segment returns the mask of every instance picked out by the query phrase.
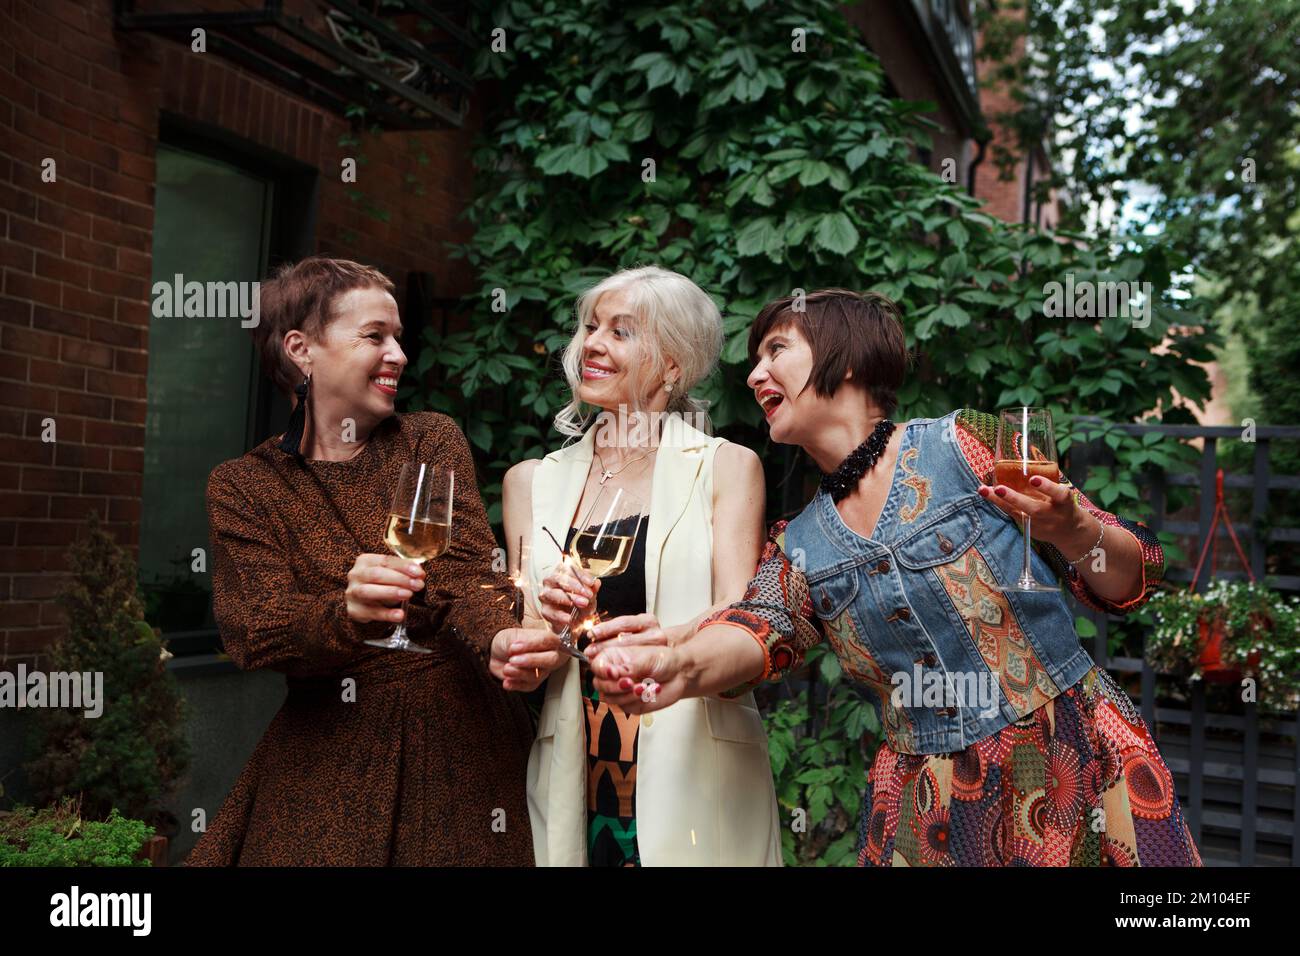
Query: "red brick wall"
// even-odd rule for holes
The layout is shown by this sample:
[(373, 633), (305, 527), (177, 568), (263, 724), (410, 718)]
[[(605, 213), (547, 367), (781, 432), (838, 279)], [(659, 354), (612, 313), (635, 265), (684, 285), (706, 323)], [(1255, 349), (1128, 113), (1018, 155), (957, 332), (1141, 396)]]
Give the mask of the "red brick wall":
[(904, 99), (931, 101), (938, 108), (926, 116), (942, 128), (931, 133), (933, 144), (930, 167), (935, 173), (941, 172), (944, 158), (956, 160), (956, 182), (964, 186), (971, 156), (958, 119), (946, 93), (941, 79), (933, 74), (919, 46), (926, 41), (913, 32), (898, 9), (898, 0), (865, 0), (842, 8), (847, 19), (858, 28), (871, 51), (879, 58), (887, 76)]
[[(919, 45), (925, 42), (909, 25), (895, 0), (864, 0), (842, 8), (846, 16), (861, 32), (863, 38), (881, 62), (888, 77), (903, 98), (934, 102), (938, 108), (927, 116), (942, 128), (933, 133), (932, 171), (939, 173), (946, 158), (956, 159), (956, 183), (966, 188), (970, 165), (977, 154), (979, 144), (963, 137), (957, 114), (940, 79), (934, 75)], [(995, 118), (997, 114), (1011, 109), (1014, 104), (1004, 87), (983, 85), (990, 72), (989, 63), (977, 59), (977, 74), (980, 79), (980, 110), (994, 137), (976, 171), (976, 196), (985, 202), (988, 213), (1010, 223), (1023, 221), (1026, 159), (1022, 154), (1010, 179), (1002, 179), (994, 159), (996, 143), (1017, 151), (1011, 134)], [(1041, 226), (1051, 229), (1060, 216), (1054, 200), (1044, 205)], [(1035, 159), (1034, 183), (1050, 177), (1041, 150)], [(1023, 16), (1025, 12), (1002, 7), (1001, 16)], [(1023, 40), (1018, 46), (1018, 54), (1023, 54)]]
[[(112, 0), (0, 0), (0, 251), (0, 552), (0, 663), (36, 656), (59, 631), (59, 612), (51, 600), (65, 568), (65, 546), (76, 538), (90, 509), (99, 511), (123, 545), (138, 550), (143, 460), (155, 159), (161, 110), (219, 127), (321, 170), (316, 243), (318, 252), (361, 259), (382, 268), (400, 283), (411, 269), (433, 272), (438, 295), (459, 295), (469, 288), (463, 260), (448, 260), (442, 243), (466, 238), (465, 225), (456, 220), (471, 190), (470, 130), (364, 136), (360, 147), (340, 148), (347, 123), (216, 58), (160, 38), (112, 30)], [(339, 175), (341, 159), (364, 152), (356, 186), (392, 217), (380, 223), (349, 198)], [(41, 163), (46, 156), (57, 161), (57, 182), (41, 182)], [(56, 420), (57, 442), (41, 441), (41, 420)], [(404, 180), (409, 173), (419, 177), (425, 193), (417, 196)], [(418, 163), (421, 148), (431, 161)]]
[[(992, 215), (1005, 221), (1020, 222), (1024, 216), (1024, 179), (1027, 168), (1026, 158), (1022, 155), (1009, 178), (1005, 178), (996, 161), (998, 147), (1016, 151), (1014, 134), (995, 119), (999, 113), (1013, 109), (1015, 104), (1002, 83), (981, 88), (981, 109), (994, 136), (987, 146), (985, 156), (976, 173), (976, 196), (986, 203), (986, 210)], [(987, 61), (977, 59), (977, 70), (982, 83), (987, 82), (991, 67)], [(1023, 53), (1023, 41), (1017, 44), (1017, 50)]]
[[(977, 71), (981, 84), (980, 96), (981, 110), (993, 135), (986, 149), (985, 158), (977, 168), (975, 196), (985, 202), (987, 213), (1008, 222), (1021, 222), (1026, 218), (1025, 182), (1029, 167), (1027, 156), (1020, 151), (1013, 132), (997, 119), (1000, 114), (1014, 111), (1016, 105), (1004, 84), (990, 81), (994, 65), (977, 57)], [(1051, 199), (1043, 204), (1040, 225), (1045, 229), (1054, 227), (1060, 219), (1054, 192)], [(1038, 183), (1050, 178), (1050, 169), (1045, 153), (1039, 148), (1034, 158), (1033, 183)], [(1006, 179), (996, 161), (997, 147), (1017, 154), (1017, 162)], [(1004, 7), (998, 15), (1024, 17), (1024, 11)], [(1024, 42), (1022, 37), (1016, 44), (1016, 56), (1023, 56)], [(1035, 202), (1031, 215), (1038, 218), (1038, 207)]]

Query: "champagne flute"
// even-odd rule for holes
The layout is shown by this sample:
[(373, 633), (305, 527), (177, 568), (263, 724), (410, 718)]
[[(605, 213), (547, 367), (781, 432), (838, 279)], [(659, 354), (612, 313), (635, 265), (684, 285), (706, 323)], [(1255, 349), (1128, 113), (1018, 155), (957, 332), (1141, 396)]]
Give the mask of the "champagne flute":
[[(454, 469), (425, 463), (408, 462), (404, 465), (394, 492), (384, 538), (386, 545), (401, 558), (419, 563), (438, 557), (449, 547), (454, 495)], [(403, 619), (387, 637), (363, 642), (371, 646), (422, 653), (432, 653), (429, 649), (410, 640), (405, 619), (407, 600), (402, 600)]]
[[(994, 469), (995, 482), (1027, 496), (1044, 497), (1029, 482), (1035, 476), (1056, 482), (1060, 482), (1060, 471), (1056, 456), (1052, 418), (1049, 409), (1033, 407), (1016, 407), (1000, 411), (999, 418)], [(1031, 520), (1027, 514), (1024, 519), (1023, 568), (1020, 577), (1014, 585), (999, 587), (1004, 592), (1045, 592), (1060, 590), (1056, 585), (1044, 585), (1036, 581), (1031, 572)]]
[[(597, 578), (608, 578), (623, 573), (627, 567), (644, 518), (644, 508), (640, 500), (623, 489), (602, 485), (573, 537), (564, 560), (580, 567)], [(572, 629), (584, 614), (595, 617), (594, 603), (586, 609), (574, 608), (568, 624), (559, 636), (561, 648), (575, 658), (585, 661), (585, 656), (578, 648), (572, 636)]]

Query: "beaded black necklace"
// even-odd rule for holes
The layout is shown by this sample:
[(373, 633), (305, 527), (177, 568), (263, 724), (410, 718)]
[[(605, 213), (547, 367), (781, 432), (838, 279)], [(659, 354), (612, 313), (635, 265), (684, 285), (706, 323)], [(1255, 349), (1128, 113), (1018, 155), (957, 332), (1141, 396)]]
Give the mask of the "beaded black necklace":
[(849, 454), (834, 472), (823, 474), (820, 485), (821, 489), (832, 497), (833, 501), (838, 502), (854, 490), (863, 475), (874, 466), (885, 450), (896, 424), (885, 418), (876, 426), (871, 435)]

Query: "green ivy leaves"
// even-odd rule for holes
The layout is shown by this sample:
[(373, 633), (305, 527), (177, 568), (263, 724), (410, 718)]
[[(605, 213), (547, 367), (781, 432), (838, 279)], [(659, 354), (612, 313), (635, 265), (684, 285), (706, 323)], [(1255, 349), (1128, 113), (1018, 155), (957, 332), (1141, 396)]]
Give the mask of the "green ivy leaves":
[(859, 233), (847, 215), (841, 212), (834, 212), (821, 216), (818, 220), (814, 235), (817, 246), (837, 255), (848, 255), (859, 243)]
[(568, 144), (548, 150), (538, 157), (537, 162), (540, 169), (547, 175), (573, 174), (585, 179), (590, 179), (605, 170), (611, 161), (627, 161), (629, 157), (628, 146), (622, 142), (602, 141), (591, 145)]
[[(483, 36), (502, 24), (510, 37), (509, 53), (479, 62), (483, 74), (497, 76), (496, 97), (475, 153), (476, 193), (467, 213), (473, 237), (458, 249), (477, 282), (463, 330), (442, 340), (428, 379), (430, 390), (449, 394), (463, 421), (493, 413), (487, 433), (478, 423), (470, 440), (499, 456), (492, 468), (503, 468), (533, 449), (558, 443), (548, 419), (566, 400), (555, 356), (573, 334), (573, 303), (581, 290), (617, 268), (655, 262), (689, 276), (718, 300), (727, 319), (720, 373), (701, 390), (714, 399), (714, 426), (755, 445), (757, 414), (745, 386), (748, 318), (765, 302), (794, 290), (835, 286), (883, 291), (898, 302), (917, 362), (901, 396), (905, 415), (940, 414), (960, 405), (987, 408), (1024, 402), (1124, 421), (1207, 394), (1206, 376), (1188, 360), (1204, 353), (1208, 335), (1192, 300), (1170, 295), (1170, 262), (1154, 248), (1091, 248), (1084, 237), (1046, 235), (992, 218), (963, 188), (913, 161), (918, 148), (929, 145), (928, 105), (888, 99), (883, 71), (831, 0), (806, 0), (795, 14), (767, 5), (756, 16), (747, 0), (656, 4), (597, 0), (578, 6), (533, 0), (479, 1), (476, 16)], [(1151, 281), (1156, 302), (1149, 325), (1044, 316), (1045, 284), (1070, 272), (1079, 280)], [(504, 288), (508, 309), (494, 313), (489, 305), (493, 289)], [(791, 49), (794, 30), (805, 30), (807, 52)], [(520, 421), (535, 429), (541, 440), (511, 430)]]

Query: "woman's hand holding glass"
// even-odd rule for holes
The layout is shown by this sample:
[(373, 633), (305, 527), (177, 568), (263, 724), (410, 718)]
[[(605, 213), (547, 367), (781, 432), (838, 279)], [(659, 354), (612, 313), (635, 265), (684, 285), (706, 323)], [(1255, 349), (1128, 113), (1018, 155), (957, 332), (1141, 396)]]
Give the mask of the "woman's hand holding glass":
[(627, 615), (600, 622), (590, 630), (591, 642), (584, 652), (590, 661), (604, 649), (615, 646), (649, 645), (666, 646), (677, 642), (660, 624), (654, 614), (645, 613), (633, 615)]
[(979, 485), (978, 493), (1015, 519), (1031, 518), (1031, 538), (1056, 546), (1061, 552), (1069, 554), (1080, 553), (1097, 538), (1100, 521), (1076, 504), (1073, 489), (1065, 485), (1040, 476), (1035, 476), (1027, 480), (1033, 494), (1023, 494), (1005, 485)]
[(420, 564), (391, 555), (366, 553), (359, 555), (348, 573), (345, 600), (348, 617), (359, 624), (377, 621), (401, 622), (405, 616), (401, 604), (425, 587), (425, 572)]
[(600, 580), (583, 569), (566, 560), (556, 565), (542, 581), (538, 599), (542, 616), (555, 633), (561, 633), (570, 623), (574, 611), (588, 608), (592, 606), (600, 586)]
[[(1056, 582), (1042, 584), (1034, 578), (1031, 568), (1031, 537), (1069, 551), (1091, 523), (1077, 506), (1071, 491), (1060, 483), (1061, 474), (1056, 454), (1055, 429), (1050, 410), (1039, 407), (1019, 406), (1002, 410), (998, 417), (993, 467), (995, 486), (980, 484), (979, 493), (1009, 515), (1022, 520), (1023, 564), (1019, 578), (1013, 583), (1004, 583), (994, 589), (1005, 592), (1050, 592), (1058, 589)], [(1093, 547), (1100, 545), (1103, 528), (1093, 540)]]

